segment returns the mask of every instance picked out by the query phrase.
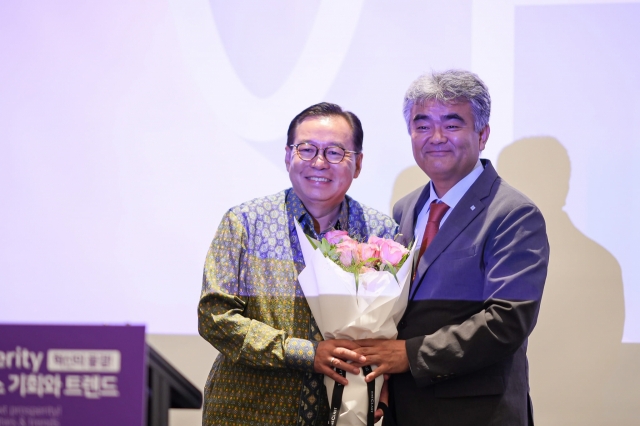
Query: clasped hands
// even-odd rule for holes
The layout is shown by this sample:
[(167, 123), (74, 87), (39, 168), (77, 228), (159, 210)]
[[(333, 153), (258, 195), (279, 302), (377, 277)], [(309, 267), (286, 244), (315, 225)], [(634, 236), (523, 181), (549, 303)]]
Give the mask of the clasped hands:
[[(336, 382), (347, 385), (349, 381), (335, 371), (334, 367), (359, 375), (360, 367), (367, 365), (377, 365), (376, 369), (365, 377), (365, 382), (370, 382), (384, 373), (385, 380), (380, 397), (380, 401), (388, 405), (388, 391), (387, 382), (389, 374), (405, 372), (409, 370), (409, 364), (404, 341), (392, 340), (380, 340), (370, 339), (354, 341), (339, 339), (327, 340), (319, 342), (314, 359), (314, 368), (317, 373), (321, 373), (331, 378)], [(375, 413), (375, 422), (379, 421), (383, 414), (382, 410), (378, 408)]]
[(409, 370), (409, 364), (404, 340), (385, 340), (369, 339), (353, 341), (341, 339), (319, 341), (314, 360), (314, 369), (317, 373), (321, 373), (344, 385), (348, 384), (347, 379), (338, 374), (333, 368), (339, 368), (357, 375), (361, 367), (368, 365), (376, 365), (377, 367), (374, 371), (366, 376), (365, 381), (369, 382), (383, 374), (392, 374), (404, 372)]

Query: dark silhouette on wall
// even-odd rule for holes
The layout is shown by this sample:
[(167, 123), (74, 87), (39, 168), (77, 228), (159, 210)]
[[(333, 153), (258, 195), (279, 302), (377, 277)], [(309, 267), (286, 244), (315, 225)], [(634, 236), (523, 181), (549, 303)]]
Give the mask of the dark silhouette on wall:
[(518, 140), (504, 149), (498, 158), (498, 172), (506, 181), (529, 197), (539, 206), (546, 220), (551, 250), (550, 265), (538, 323), (529, 341), (530, 377), (536, 424), (544, 426), (566, 425), (617, 425), (621, 423), (611, 421), (615, 404), (615, 395), (605, 395), (613, 389), (610, 385), (619, 361), (624, 321), (624, 301), (621, 271), (618, 261), (604, 248), (577, 229), (563, 209), (568, 192), (571, 169), (569, 157), (566, 150), (556, 139), (549, 137), (538, 137)]

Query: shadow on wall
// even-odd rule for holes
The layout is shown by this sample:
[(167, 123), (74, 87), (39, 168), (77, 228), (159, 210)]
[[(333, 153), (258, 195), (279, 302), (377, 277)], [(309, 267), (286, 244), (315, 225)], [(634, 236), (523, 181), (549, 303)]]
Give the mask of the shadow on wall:
[[(537, 425), (616, 425), (627, 424), (621, 416), (633, 420), (628, 413), (639, 411), (634, 407), (624, 407), (623, 398), (614, 394), (633, 391), (616, 385), (623, 346), (635, 346), (621, 344), (624, 321), (624, 303), (621, 270), (618, 262), (608, 251), (578, 230), (563, 209), (569, 188), (570, 162), (566, 149), (555, 139), (550, 137), (520, 139), (504, 149), (498, 158), (498, 171), (502, 178), (533, 200), (541, 210), (546, 220), (551, 250), (551, 258), (538, 323), (529, 340), (530, 381)], [(620, 421), (611, 421), (617, 416)]]
[(429, 180), (428, 176), (416, 165), (405, 169), (397, 176), (393, 187), (389, 210), (389, 214), (392, 215), (393, 207), (397, 201), (414, 190), (426, 184)]

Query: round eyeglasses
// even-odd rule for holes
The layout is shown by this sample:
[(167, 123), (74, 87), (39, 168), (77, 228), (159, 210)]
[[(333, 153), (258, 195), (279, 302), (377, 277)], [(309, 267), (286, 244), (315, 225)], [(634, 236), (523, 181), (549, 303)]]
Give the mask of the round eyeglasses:
[(321, 149), (314, 145), (309, 143), (302, 143), (289, 146), (294, 149), (301, 160), (306, 161), (311, 161), (321, 152), (326, 161), (332, 164), (338, 164), (344, 159), (347, 153), (352, 154), (357, 154), (360, 152), (347, 150), (337, 146), (331, 146)]

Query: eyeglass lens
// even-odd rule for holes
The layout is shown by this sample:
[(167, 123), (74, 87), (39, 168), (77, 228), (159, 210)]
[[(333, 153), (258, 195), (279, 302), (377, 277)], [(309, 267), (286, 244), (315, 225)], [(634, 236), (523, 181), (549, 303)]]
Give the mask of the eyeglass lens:
[[(319, 148), (314, 145), (307, 143), (303, 143), (298, 145), (297, 146), (297, 152), (301, 159), (305, 161), (309, 161), (315, 158), (318, 153)], [(331, 146), (323, 149), (323, 155), (326, 160), (331, 163), (337, 163), (341, 162), (345, 155), (345, 150), (339, 147), (335, 146)]]

